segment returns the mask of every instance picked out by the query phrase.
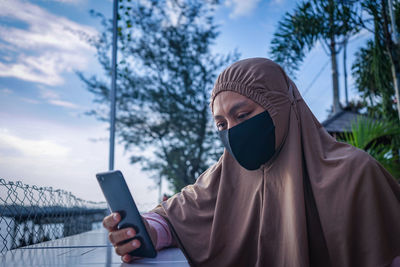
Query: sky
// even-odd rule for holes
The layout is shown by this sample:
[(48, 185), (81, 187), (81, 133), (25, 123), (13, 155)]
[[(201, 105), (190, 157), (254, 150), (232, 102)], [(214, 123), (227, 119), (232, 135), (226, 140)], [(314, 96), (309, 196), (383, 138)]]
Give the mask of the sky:
[[(75, 32), (82, 32), (89, 36), (95, 36), (102, 31), (99, 21), (89, 15), (89, 10), (95, 9), (111, 19), (112, 11), (112, 0), (0, 0), (0, 178), (10, 181), (21, 181), (26, 184), (64, 189), (83, 199), (98, 201), (104, 200), (95, 178), (95, 173), (108, 170), (108, 125), (85, 114), (96, 107), (92, 97), (76, 74), (79, 70), (87, 75), (103, 73), (95, 57), (95, 49), (89, 45), (87, 41)], [(236, 50), (241, 54), (240, 58), (259, 57), (269, 57), (269, 45), (279, 21), (286, 12), (291, 12), (299, 1), (285, 0), (224, 0), (216, 13), (216, 21), (221, 32), (212, 49), (216, 54)], [(321, 122), (328, 117), (327, 111), (332, 102), (330, 59), (318, 43), (313, 50), (308, 53), (294, 80), (308, 105)], [(115, 169), (120, 169), (125, 177), (137, 204), (143, 210), (149, 209), (157, 205), (158, 193), (154, 180), (150, 179), (148, 173), (140, 172), (140, 165), (129, 165), (129, 151), (124, 151), (123, 144), (116, 143)], [(363, 32), (349, 41), (348, 62), (351, 62), (355, 51), (364, 44), (369, 35)], [(339, 61), (339, 72), (341, 83), (341, 99), (344, 103), (342, 68), (341, 55)], [(352, 77), (349, 75), (350, 98), (356, 98)], [(161, 191), (169, 193), (165, 181)], [(4, 194), (0, 189), (0, 197)]]

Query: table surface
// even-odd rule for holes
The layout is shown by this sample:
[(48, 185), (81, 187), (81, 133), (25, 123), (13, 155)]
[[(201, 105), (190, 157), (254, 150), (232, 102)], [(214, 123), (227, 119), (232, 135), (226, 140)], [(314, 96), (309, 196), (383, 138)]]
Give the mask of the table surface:
[(90, 267), (104, 266), (189, 266), (188, 262), (179, 248), (170, 248), (159, 251), (157, 257), (152, 259), (148, 258), (138, 260), (133, 263), (129, 264), (122, 262), (120, 256), (114, 253), (114, 249), (109, 242), (107, 238), (107, 232), (103, 229), (99, 229), (80, 234), (37, 244), (9, 251), (0, 257), (0, 266), (13, 266), (17, 267), (38, 266), (66, 266), (70, 267), (79, 266), (92, 266)]

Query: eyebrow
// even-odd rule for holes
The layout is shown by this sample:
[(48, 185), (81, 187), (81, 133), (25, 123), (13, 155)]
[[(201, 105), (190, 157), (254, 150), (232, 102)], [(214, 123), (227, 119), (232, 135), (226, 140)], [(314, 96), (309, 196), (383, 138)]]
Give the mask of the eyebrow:
[[(239, 102), (233, 105), (234, 106), (230, 108), (229, 112), (228, 112), (230, 116), (233, 116), (237, 110), (243, 107), (244, 106), (248, 105), (248, 101), (247, 100), (243, 100)], [(224, 117), (220, 115), (217, 115), (213, 117), (216, 119), (223, 119)]]

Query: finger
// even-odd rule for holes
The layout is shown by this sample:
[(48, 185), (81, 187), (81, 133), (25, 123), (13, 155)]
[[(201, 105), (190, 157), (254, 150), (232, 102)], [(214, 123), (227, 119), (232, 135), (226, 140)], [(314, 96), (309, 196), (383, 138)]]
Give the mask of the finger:
[(120, 215), (117, 213), (113, 213), (107, 216), (103, 219), (103, 226), (109, 231), (113, 231), (117, 229), (117, 226), (119, 222), (121, 219)]
[(130, 254), (127, 254), (121, 257), (123, 262), (128, 263), (133, 262), (131, 261), (142, 259), (142, 257), (131, 256)]
[(112, 244), (115, 245), (132, 238), (136, 235), (136, 231), (132, 228), (125, 228), (118, 230), (109, 232), (109, 239)]
[(127, 254), (123, 256), (122, 257), (122, 261), (126, 263), (130, 263), (133, 259), (131, 255)]
[(123, 256), (136, 249), (140, 247), (140, 241), (136, 239), (133, 240), (128, 242), (121, 245), (115, 246), (115, 251), (117, 255)]

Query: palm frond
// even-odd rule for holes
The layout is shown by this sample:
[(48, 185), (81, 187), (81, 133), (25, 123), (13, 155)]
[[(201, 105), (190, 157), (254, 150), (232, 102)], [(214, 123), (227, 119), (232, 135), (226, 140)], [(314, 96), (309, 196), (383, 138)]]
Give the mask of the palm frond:
[(363, 149), (383, 165), (394, 177), (400, 177), (400, 165), (396, 160), (392, 152), (396, 152), (399, 148), (394, 147), (392, 140), (400, 135), (400, 126), (397, 121), (376, 120), (362, 116), (359, 116), (351, 125), (351, 132), (345, 132), (342, 136), (341, 140), (358, 148)]

